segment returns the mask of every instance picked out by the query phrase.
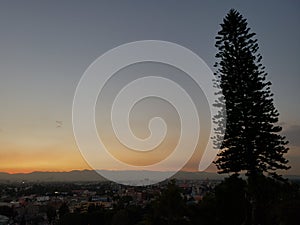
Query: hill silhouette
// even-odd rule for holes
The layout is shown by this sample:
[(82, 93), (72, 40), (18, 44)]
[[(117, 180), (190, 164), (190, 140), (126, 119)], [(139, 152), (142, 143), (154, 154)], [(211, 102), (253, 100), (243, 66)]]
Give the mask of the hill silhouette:
[[(106, 179), (93, 170), (74, 170), (69, 172), (43, 172), (21, 173), (11, 174), (3, 172), (0, 172), (0, 182), (20, 182), (24, 181), (31, 182), (72, 182), (76, 181), (81, 182), (87, 182), (106, 181)], [(203, 180), (207, 179), (216, 180), (222, 180), (225, 176), (214, 173), (204, 172), (192, 172), (180, 171), (172, 177), (174, 178), (184, 180)], [(153, 173), (150, 171), (109, 171), (109, 173), (124, 173), (124, 180), (134, 180), (135, 174), (138, 173)]]
[[(95, 182), (108, 181), (94, 170), (74, 170), (67, 172), (38, 172), (40, 171), (29, 173), (21, 173), (11, 174), (3, 172), (0, 172), (0, 183), (13, 182), (23, 182), (21, 181), (30, 182)], [(181, 180), (207, 180), (205, 179), (214, 180), (222, 180), (229, 175), (221, 175), (216, 173), (208, 172), (196, 172), (180, 171), (174, 175), (173, 178)], [(150, 171), (109, 171), (109, 173), (119, 173), (124, 174), (124, 180), (134, 181), (135, 177), (136, 177), (135, 173), (145, 173), (146, 178), (146, 174), (153, 173)], [(288, 175), (284, 177), (294, 180), (300, 180), (300, 176), (294, 175)]]

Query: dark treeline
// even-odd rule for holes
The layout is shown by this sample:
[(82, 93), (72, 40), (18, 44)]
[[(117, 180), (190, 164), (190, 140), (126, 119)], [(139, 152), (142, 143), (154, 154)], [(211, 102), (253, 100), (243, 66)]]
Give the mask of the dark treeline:
[[(194, 201), (194, 199), (187, 199), (186, 194), (188, 189), (180, 188), (174, 180), (170, 181), (167, 185), (162, 185), (160, 190), (152, 201), (144, 204), (137, 204), (133, 200), (131, 196), (116, 196), (112, 199), (114, 203), (111, 208), (106, 208), (102, 205), (90, 204), (87, 209), (77, 208), (71, 213), (71, 202), (67, 201), (60, 203), (58, 208), (54, 206), (51, 202), (40, 207), (38, 211), (46, 213), (48, 223), (54, 225), (158, 225), (243, 225), (248, 223), (252, 210), (251, 196), (253, 193), (253, 188), (245, 178), (241, 178), (237, 175), (231, 175), (213, 188), (208, 190), (200, 201)], [(295, 225), (299, 223), (300, 202), (300, 194), (299, 183), (283, 181), (278, 181), (272, 178), (261, 176), (257, 181), (255, 190), (260, 190), (256, 194), (257, 220), (263, 225)], [(69, 184), (53, 185), (40, 185), (35, 185), (30, 193), (35, 194), (39, 193), (43, 195), (48, 191), (55, 190), (61, 190), (66, 191), (70, 188), (78, 187), (78, 185)], [(16, 212), (12, 207), (4, 206), (0, 206), (0, 215), (4, 215), (10, 218), (16, 218)], [(39, 217), (29, 221), (28, 218), (20, 224), (39, 224)], [(106, 184), (100, 189), (96, 189), (98, 194), (106, 193)], [(146, 191), (150, 187), (141, 187), (137, 190)], [(88, 185), (90, 190), (100, 185)], [(70, 196), (66, 198), (70, 200)]]
[[(87, 212), (83, 213), (77, 212), (69, 213), (66, 205), (62, 205), (59, 211), (60, 215), (59, 225), (159, 225), (240, 225), (245, 224), (251, 210), (251, 204), (248, 197), (250, 190), (247, 181), (237, 176), (231, 176), (215, 187), (214, 190), (206, 194), (202, 200), (198, 203), (189, 204), (181, 195), (181, 190), (174, 181), (170, 182), (161, 194), (156, 201), (144, 206), (129, 205), (130, 200), (118, 203), (113, 209), (105, 209), (101, 207), (90, 206)], [(260, 193), (258, 193), (257, 203), (259, 220), (265, 225), (297, 225), (299, 221), (300, 203), (300, 197), (299, 186), (294, 183), (280, 182), (273, 179), (262, 176), (257, 184), (260, 188)]]

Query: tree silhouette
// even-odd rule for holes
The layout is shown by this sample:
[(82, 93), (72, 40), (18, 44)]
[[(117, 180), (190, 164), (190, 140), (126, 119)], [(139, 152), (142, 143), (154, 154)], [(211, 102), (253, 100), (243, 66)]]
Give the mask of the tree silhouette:
[[(217, 61), (215, 65), (216, 69), (215, 76), (215, 85), (221, 88), (224, 97), (219, 97), (215, 105), (220, 108), (219, 113), (214, 119), (221, 130), (225, 122), (221, 116), (226, 105), (226, 129), (224, 139), (221, 145), (221, 151), (218, 155), (219, 157), (215, 162), (220, 173), (238, 173), (245, 171), (247, 176), (254, 177), (258, 174), (266, 172), (274, 177), (278, 177), (276, 170), (281, 169), (285, 170), (290, 168), (286, 165), (288, 161), (283, 157), (288, 150), (286, 146), (287, 142), (284, 137), (277, 133), (283, 129), (277, 125), (279, 113), (275, 108), (273, 102), (273, 95), (270, 89), (271, 82), (266, 80), (267, 73), (264, 71), (264, 67), (261, 63), (262, 57), (258, 52), (258, 48), (257, 39), (254, 38), (255, 33), (251, 33), (246, 21), (238, 11), (231, 9), (224, 19), (221, 25), (221, 29), (216, 37), (216, 45), (218, 52), (216, 55)], [(215, 143), (220, 144), (222, 140), (216, 135)]]
[(247, 202), (245, 196), (245, 191), (246, 183), (243, 179), (233, 175), (223, 181), (217, 186), (216, 186), (214, 191), (216, 199), (217, 207), (216, 211), (217, 213), (216, 218), (217, 216), (217, 225), (241, 225), (244, 220), (247, 213)]
[(181, 191), (177, 185), (176, 184), (175, 180), (171, 180), (167, 185), (167, 188), (163, 191), (156, 204), (154, 208), (155, 219), (153, 223), (158, 225), (163, 224), (170, 225), (181, 224), (185, 224), (185, 218), (184, 220), (185, 210), (185, 204), (183, 199), (181, 195)]
[(262, 56), (258, 53), (258, 49), (257, 39), (254, 38), (255, 33), (250, 32), (247, 22), (240, 13), (233, 9), (231, 9), (224, 19), (217, 36), (215, 45), (218, 49), (215, 75), (215, 85), (221, 89), (223, 95), (219, 93), (219, 98), (215, 105), (220, 108), (219, 114), (214, 117), (214, 122), (218, 124), (217, 133), (223, 129), (225, 122), (223, 115), (226, 113), (226, 128), (223, 143), (218, 133), (215, 137), (215, 144), (221, 146), (221, 151), (218, 155), (219, 157), (215, 162), (220, 173), (231, 173), (238, 174), (245, 171), (248, 178), (247, 183), (247, 197), (249, 204), (249, 210), (244, 224), (263, 224), (263, 217), (260, 213), (259, 207), (264, 200), (259, 194), (262, 190), (262, 186), (265, 184), (264, 173), (268, 173), (272, 177), (278, 179), (282, 177), (277, 173), (277, 169), (286, 170), (290, 168), (286, 165), (288, 161), (283, 156), (289, 150), (286, 146), (287, 142), (284, 137), (278, 133), (283, 129), (277, 125), (279, 113), (275, 108), (273, 102), (273, 95), (270, 90), (271, 82), (266, 80), (267, 75), (261, 62)]

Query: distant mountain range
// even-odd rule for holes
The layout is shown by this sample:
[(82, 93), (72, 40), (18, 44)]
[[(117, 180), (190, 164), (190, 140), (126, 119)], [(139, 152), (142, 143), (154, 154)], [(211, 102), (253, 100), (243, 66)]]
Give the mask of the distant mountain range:
[[(80, 171), (78, 170), (74, 170), (69, 172), (42, 172), (22, 173), (12, 174), (0, 172), (0, 183), (15, 182), (23, 182), (21, 181), (30, 182), (87, 182), (106, 181), (106, 179), (93, 170), (84, 170)], [(228, 175), (221, 175), (216, 173), (204, 172), (192, 172), (180, 171), (172, 177), (181, 180), (207, 180), (205, 179), (214, 180), (221, 180)], [(144, 171), (105, 171), (106, 173), (111, 174), (119, 174), (124, 175), (124, 180), (134, 180), (135, 177), (137, 177), (137, 174), (144, 173), (146, 178), (148, 173), (158, 173), (158, 172)], [(295, 179), (300, 180), (300, 176), (294, 176), (290, 175), (284, 177), (295, 180)], [(166, 172), (159, 172), (160, 173), (168, 173)]]
[[(7, 182), (23, 182), (21, 181), (34, 182), (83, 182), (106, 181), (106, 179), (93, 170), (84, 170), (80, 171), (78, 170), (74, 170), (69, 172), (43, 172), (21, 173), (12, 174), (0, 172), (0, 183)], [(188, 180), (203, 180), (207, 179), (214, 180), (220, 180), (224, 178), (224, 175), (220, 175), (216, 173), (202, 172), (189, 172), (181, 171), (172, 176), (177, 179)], [(113, 174), (120, 174), (124, 175), (124, 179), (133, 180), (136, 175), (141, 173), (145, 174), (145, 178), (149, 173), (155, 173), (150, 171), (105, 171), (106, 173)], [(167, 173), (165, 172), (158, 172), (161, 173)]]

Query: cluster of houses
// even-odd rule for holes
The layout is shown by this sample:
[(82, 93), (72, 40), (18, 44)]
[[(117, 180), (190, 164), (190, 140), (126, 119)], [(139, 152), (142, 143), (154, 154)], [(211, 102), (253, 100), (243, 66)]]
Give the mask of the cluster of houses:
[[(57, 184), (57, 190), (51, 193), (29, 193), (34, 184), (30, 183), (21, 185), (23, 189), (26, 188), (26, 192), (31, 194), (24, 195), (17, 184), (3, 185), (0, 199), (0, 225), (18, 225), (46, 225), (53, 224), (64, 213), (87, 213), (93, 207), (100, 207), (107, 210), (113, 209), (117, 204), (124, 204), (144, 206), (157, 198), (166, 186), (166, 183), (157, 184), (152, 186), (138, 187), (127, 186), (116, 184), (112, 182), (103, 186), (101, 183), (81, 184), (76, 185), (77, 189), (69, 190), (64, 190), (64, 185)], [(211, 181), (177, 181), (178, 186), (182, 189), (182, 197), (186, 199), (187, 203), (196, 203), (201, 200), (203, 195), (214, 187), (217, 182)], [(48, 185), (47, 183), (38, 185)]]

